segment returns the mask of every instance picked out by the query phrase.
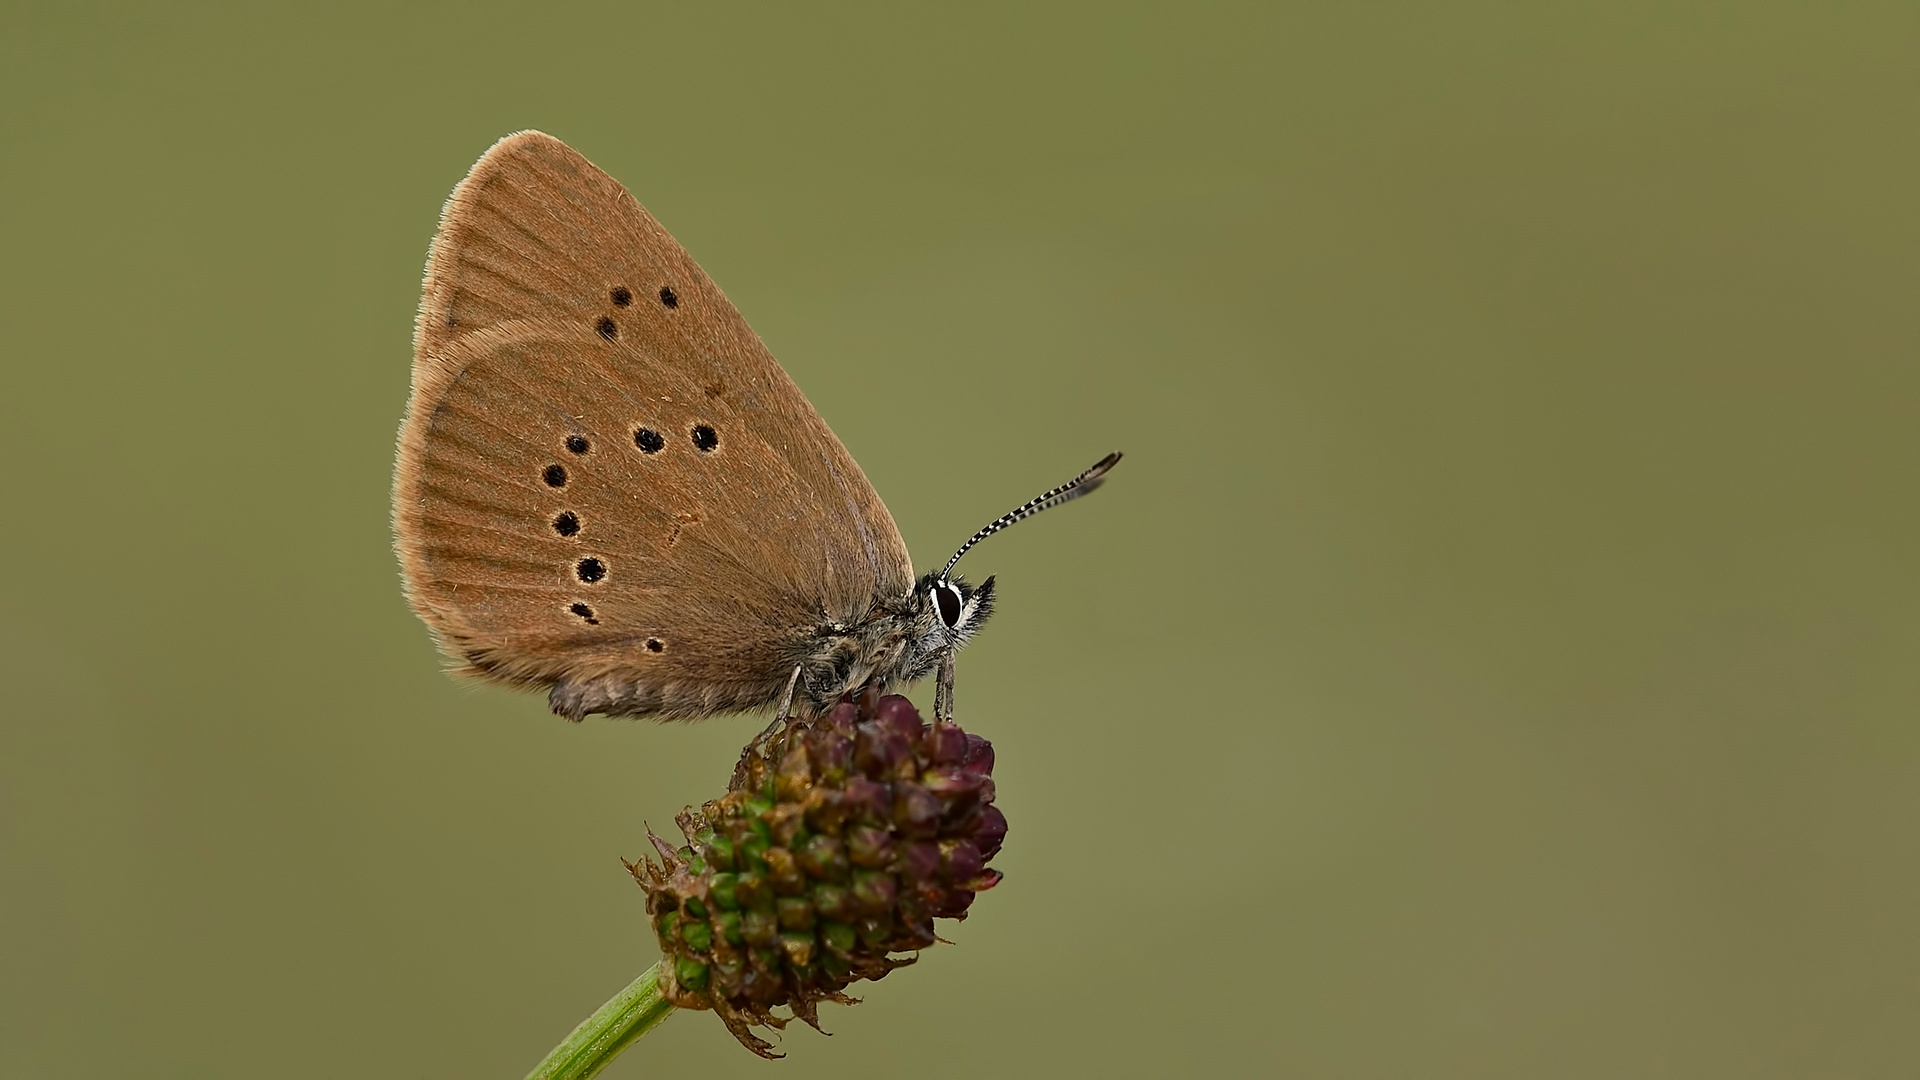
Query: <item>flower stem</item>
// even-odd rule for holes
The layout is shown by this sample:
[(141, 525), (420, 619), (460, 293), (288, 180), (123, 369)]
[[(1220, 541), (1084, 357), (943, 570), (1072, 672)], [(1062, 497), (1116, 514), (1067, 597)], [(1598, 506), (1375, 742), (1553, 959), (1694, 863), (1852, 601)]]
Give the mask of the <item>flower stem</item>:
[(656, 963), (586, 1019), (529, 1074), (528, 1080), (585, 1080), (596, 1075), (631, 1044), (666, 1018), (675, 1008), (661, 996), (658, 984), (660, 965)]

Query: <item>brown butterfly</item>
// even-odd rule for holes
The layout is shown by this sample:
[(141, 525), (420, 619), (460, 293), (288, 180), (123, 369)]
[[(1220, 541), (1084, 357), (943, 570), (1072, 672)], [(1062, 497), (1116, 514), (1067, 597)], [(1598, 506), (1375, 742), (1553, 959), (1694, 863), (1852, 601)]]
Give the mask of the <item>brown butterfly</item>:
[(528, 130), (496, 142), (451, 194), (432, 243), (416, 327), (412, 391), (399, 441), (393, 516), (408, 598), (444, 650), (472, 673), (513, 684), (548, 687), (551, 709), (574, 720), (591, 713), (685, 719), (772, 706), (816, 714), (853, 689), (912, 681), (939, 669), (937, 714), (951, 713), (952, 657), (992, 612), (993, 578), (974, 588), (951, 572), (960, 555), (988, 534), (1097, 488), (1119, 453), (980, 530), (941, 570), (915, 580), (907, 550), (889, 514), (863, 472), (716, 285), (620, 184), (556, 138)]

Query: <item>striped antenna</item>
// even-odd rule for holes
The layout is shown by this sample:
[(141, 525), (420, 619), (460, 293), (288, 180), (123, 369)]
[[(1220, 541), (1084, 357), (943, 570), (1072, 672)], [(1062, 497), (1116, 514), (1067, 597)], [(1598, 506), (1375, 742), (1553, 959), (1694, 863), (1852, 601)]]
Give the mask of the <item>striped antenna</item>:
[(954, 554), (940, 574), (940, 579), (944, 581), (961, 558), (971, 547), (991, 535), (1040, 512), (1089, 493), (1099, 487), (1106, 475), (1123, 456), (1119, 451), (1109, 454), (1077, 477), (1064, 484), (1045, 492), (979, 530)]

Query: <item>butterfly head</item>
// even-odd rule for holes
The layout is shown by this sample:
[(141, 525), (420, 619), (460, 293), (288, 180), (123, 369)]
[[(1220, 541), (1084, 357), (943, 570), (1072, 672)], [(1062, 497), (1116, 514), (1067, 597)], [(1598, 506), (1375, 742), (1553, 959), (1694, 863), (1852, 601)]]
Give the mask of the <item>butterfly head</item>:
[(924, 604), (927, 613), (915, 622), (924, 628), (920, 636), (923, 652), (936, 652), (945, 649), (958, 649), (964, 645), (993, 612), (994, 578), (988, 577), (977, 589), (958, 576), (931, 573), (923, 577), (916, 589), (916, 607)]

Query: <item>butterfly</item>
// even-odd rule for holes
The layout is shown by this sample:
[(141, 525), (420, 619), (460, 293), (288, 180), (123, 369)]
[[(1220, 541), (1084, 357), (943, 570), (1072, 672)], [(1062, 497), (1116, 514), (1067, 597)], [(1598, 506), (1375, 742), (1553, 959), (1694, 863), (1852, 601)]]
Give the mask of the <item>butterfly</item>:
[(530, 130), (497, 141), (451, 194), (432, 242), (415, 330), (412, 390), (399, 439), (393, 522), (408, 600), (461, 670), (507, 684), (546, 688), (552, 711), (576, 721), (589, 714), (684, 719), (775, 707), (777, 717), (818, 714), (855, 689), (886, 689), (939, 672), (936, 715), (951, 715), (953, 658), (993, 612), (993, 578), (974, 586), (952, 572), (961, 555), (992, 532), (1097, 488), (1121, 455), (1116, 453), (977, 532), (941, 570), (917, 577), (894, 521), (861, 469), (716, 285), (623, 186), (558, 139)]

